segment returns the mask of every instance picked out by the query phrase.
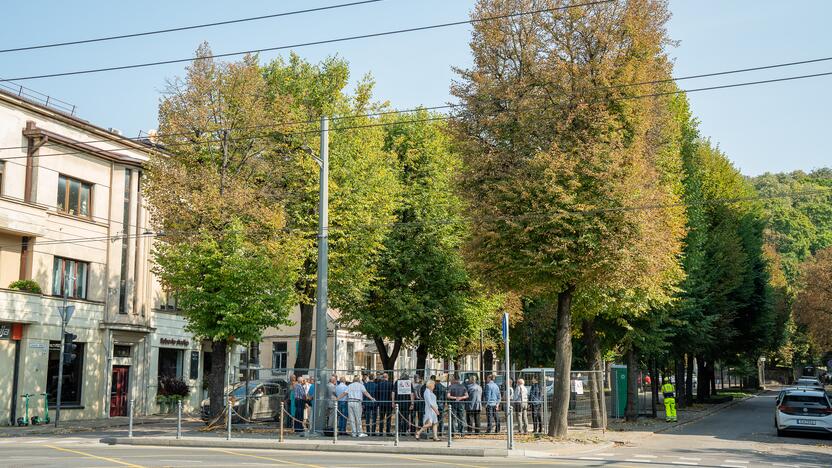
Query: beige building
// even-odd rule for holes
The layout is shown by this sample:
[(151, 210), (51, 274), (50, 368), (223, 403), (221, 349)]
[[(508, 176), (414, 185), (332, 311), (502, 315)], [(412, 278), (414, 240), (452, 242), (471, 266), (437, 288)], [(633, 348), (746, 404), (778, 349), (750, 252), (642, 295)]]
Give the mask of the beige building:
[[(149, 250), (152, 239), (145, 202), (141, 194), (142, 166), (151, 148), (40, 102), (0, 89), (0, 288), (0, 424), (8, 424), (24, 416), (24, 394), (36, 394), (29, 403), (31, 415), (43, 416), (44, 393), (53, 403), (57, 390), (61, 332), (59, 309), (65, 302), (75, 309), (66, 331), (76, 336), (75, 359), (64, 365), (61, 420), (97, 418), (126, 415), (128, 401), (134, 398), (137, 415), (157, 412), (155, 398), (159, 376), (179, 377), (198, 390), (204, 357), (201, 347), (184, 329), (184, 321), (149, 272)], [(17, 280), (33, 280), (41, 292), (9, 289)], [(202, 392), (193, 390), (191, 403), (197, 403)]]

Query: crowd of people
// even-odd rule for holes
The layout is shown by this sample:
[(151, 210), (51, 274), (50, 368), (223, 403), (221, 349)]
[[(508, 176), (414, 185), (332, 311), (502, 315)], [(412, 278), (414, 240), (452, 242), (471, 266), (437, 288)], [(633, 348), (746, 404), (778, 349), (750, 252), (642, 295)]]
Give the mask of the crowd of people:
[[(498, 433), (504, 429), (508, 411), (512, 411), (516, 431), (521, 434), (543, 433), (543, 399), (546, 392), (534, 376), (528, 386), (522, 378), (513, 383), (507, 380), (510, 405), (506, 405), (505, 384), (499, 386), (494, 375), (489, 375), (484, 385), (480, 384), (478, 376), (470, 373), (464, 381), (456, 374), (446, 376), (444, 381), (433, 375), (426, 379), (417, 374), (412, 376), (403, 373), (398, 380), (392, 380), (387, 373), (356, 375), (352, 378), (331, 376), (326, 385), (327, 431), (332, 431), (335, 426), (340, 434), (356, 437), (393, 436), (396, 431), (395, 407), (398, 406), (398, 434), (402, 436), (414, 435), (418, 440), (423, 433), (431, 432), (435, 439), (446, 432), (449, 412), (454, 436), (462, 437), (467, 434)], [(304, 432), (310, 422), (315, 392), (314, 378), (292, 375), (286, 403), (288, 412), (292, 415), (289, 425), (297, 432)]]

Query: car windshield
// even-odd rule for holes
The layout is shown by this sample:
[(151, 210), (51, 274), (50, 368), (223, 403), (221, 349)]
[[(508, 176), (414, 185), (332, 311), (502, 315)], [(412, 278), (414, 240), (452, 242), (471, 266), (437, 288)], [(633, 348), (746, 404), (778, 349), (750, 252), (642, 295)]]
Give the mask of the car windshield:
[[(245, 385), (240, 385), (234, 389), (232, 395), (236, 398), (242, 398), (246, 396)], [(256, 389), (259, 384), (255, 382), (250, 382), (248, 385), (248, 393), (250, 394)]]
[(828, 408), (829, 404), (826, 398), (820, 396), (806, 395), (786, 395), (783, 401), (785, 405), (786, 404), (801, 403), (805, 405), (817, 405)]

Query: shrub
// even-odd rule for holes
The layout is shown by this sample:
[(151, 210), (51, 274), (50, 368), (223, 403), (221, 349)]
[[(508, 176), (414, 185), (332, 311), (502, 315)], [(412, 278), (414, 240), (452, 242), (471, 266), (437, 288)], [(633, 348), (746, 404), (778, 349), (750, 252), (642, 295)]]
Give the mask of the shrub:
[(25, 292), (35, 293), (39, 294), (42, 293), (42, 289), (38, 283), (32, 280), (17, 280), (8, 285), (8, 289), (17, 290)]
[(180, 399), (189, 395), (190, 393), (190, 389), (187, 383), (181, 379), (177, 378), (160, 378), (159, 383), (159, 388), (157, 394), (172, 397), (179, 397), (175, 399)]

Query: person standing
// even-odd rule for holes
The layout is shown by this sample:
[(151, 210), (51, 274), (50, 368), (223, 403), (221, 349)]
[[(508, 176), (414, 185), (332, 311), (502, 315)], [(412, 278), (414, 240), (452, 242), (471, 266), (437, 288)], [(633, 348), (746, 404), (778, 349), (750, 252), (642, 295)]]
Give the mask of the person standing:
[(372, 396), (368, 393), (361, 380), (361, 375), (356, 375), (352, 383), (348, 386), (347, 391), (343, 392), (339, 397), (347, 396), (349, 418), (352, 435), (352, 437), (367, 437), (367, 434), (362, 431), (362, 401), (364, 397), (374, 400)]
[(284, 411), (288, 411), (288, 413), (291, 417), (285, 419), (284, 427), (289, 428), (295, 427), (292, 419), (295, 415), (295, 400), (294, 395), (295, 391), (295, 387), (297, 383), (297, 377), (295, 374), (291, 374), (288, 386), (288, 389), (285, 400)]
[(393, 387), (386, 372), (379, 375), (376, 389), (376, 393), (374, 396), (377, 400), (376, 404), (378, 412), (378, 432), (383, 436), (392, 434), (391, 426), (392, 420), (392, 414), (394, 395)]
[(482, 406), (482, 388), (479, 384), (476, 376), (470, 376), (470, 382), (467, 388), (468, 394), (469, 395), (467, 407), (467, 424), (475, 433), (479, 434), (481, 430), (481, 424), (480, 422)]
[[(372, 436), (376, 435), (377, 404), (374, 399), (365, 399), (363, 404), (364, 408), (365, 430)], [(367, 392), (375, 398), (377, 389), (377, 385), (375, 381), (375, 375), (371, 373), (367, 377), (367, 379), (364, 385)]]
[(676, 422), (677, 418), (675, 402), (675, 387), (668, 378), (664, 378), (664, 383), (661, 388), (661, 392), (663, 393), (665, 409), (666, 409), (666, 422)]
[(541, 388), (537, 377), (532, 377), (532, 384), (529, 389), (529, 404), (532, 416), (533, 432), (537, 434), (542, 434), (543, 430), (542, 417), (542, 406), (543, 398)]
[(421, 427), (416, 431), (415, 436), (419, 441), (422, 431), (432, 427), (433, 431), (433, 440), (437, 441), (439, 440), (437, 430), (439, 410), (435, 394), (432, 392), (435, 388), (435, 381), (431, 379), (424, 386), (423, 398), (424, 402), (424, 413)]
[(326, 394), (327, 408), (326, 427), (327, 429), (331, 428), (337, 432), (337, 414), (336, 410), (337, 406), (337, 377), (333, 374), (329, 380), (326, 387)]
[(487, 383), (484, 390), (486, 407), (487, 421), (487, 432), (490, 434), (495, 427), (497, 433), (499, 433), (501, 429), (499, 414), (499, 408), (501, 400), (501, 395), (499, 386), (495, 382), (493, 373), (487, 377)]
[(460, 383), (459, 375), (454, 374), (451, 385), (448, 390), (447, 398), (451, 403), (451, 415), (453, 420), (452, 427), (455, 433), (462, 437), (465, 433), (465, 406), (469, 397), (468, 393), (464, 385)]
[(336, 390), (338, 402), (337, 406), (338, 416), (338, 429), (340, 435), (346, 433), (346, 428), (348, 407), (348, 403), (346, 395), (342, 396), (348, 390), (347, 380), (346, 376), (342, 376), (340, 381), (336, 387)]
[(528, 416), (527, 416), (529, 401), (529, 389), (524, 384), (524, 379), (517, 379), (517, 388), (515, 389), (514, 396), (515, 405), (518, 415), (518, 432), (525, 435), (528, 431)]
[(304, 377), (300, 377), (296, 382), (293, 390), (294, 408), (294, 432), (299, 433), (304, 431), (304, 424), (303, 426), (305, 407), (306, 409), (307, 395)]
[(435, 377), (437, 376), (433, 375), (429, 378), (435, 382), (435, 386), (432, 391), (436, 397), (438, 409), (438, 431), (440, 434), (443, 432), (445, 407), (447, 404), (447, 386)]
[(411, 417), (411, 413), (414, 409), (414, 404), (415, 400), (412, 389), (412, 382), (407, 374), (402, 374), (395, 384), (395, 400), (398, 405), (400, 414), (399, 421), (399, 427), (398, 429), (401, 434), (407, 434), (412, 432), (410, 428), (412, 424), (410, 421)]

